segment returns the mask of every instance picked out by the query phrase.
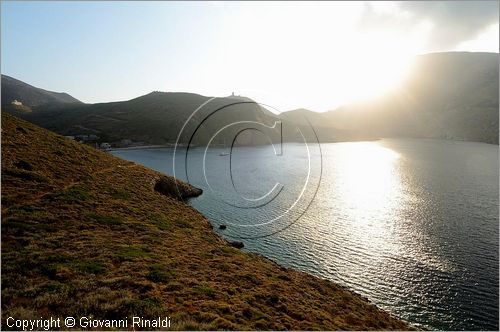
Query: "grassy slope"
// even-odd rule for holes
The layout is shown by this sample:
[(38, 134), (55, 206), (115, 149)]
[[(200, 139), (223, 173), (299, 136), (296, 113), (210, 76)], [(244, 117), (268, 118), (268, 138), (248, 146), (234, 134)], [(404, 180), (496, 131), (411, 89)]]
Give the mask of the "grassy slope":
[(174, 198), (157, 193), (153, 188), (161, 174), (69, 140), (9, 115), (2, 114), (2, 324), (9, 315), (18, 318), (37, 318), (41, 316), (75, 316), (92, 315), (97, 318), (121, 318), (135, 314), (145, 317), (172, 316), (173, 329), (406, 329), (406, 325), (354, 294), (330, 282), (296, 271), (283, 268), (257, 255), (245, 253), (230, 246), (212, 231), (209, 221), (194, 209)]

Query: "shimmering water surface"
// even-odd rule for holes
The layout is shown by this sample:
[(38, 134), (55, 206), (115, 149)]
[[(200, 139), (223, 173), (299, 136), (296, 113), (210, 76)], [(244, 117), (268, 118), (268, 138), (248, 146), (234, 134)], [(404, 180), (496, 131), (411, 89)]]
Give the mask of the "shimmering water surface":
[[(190, 149), (185, 160), (185, 150), (176, 152), (175, 175), (203, 189), (204, 194), (190, 203), (208, 217), (217, 229), (219, 224), (227, 224), (227, 230), (219, 231), (227, 237), (244, 238), (245, 249), (260, 253), (283, 265), (300, 269), (341, 284), (367, 297), (377, 305), (423, 329), (481, 329), (498, 330), (498, 297), (499, 163), (498, 146), (478, 143), (420, 139), (388, 139), (378, 141), (323, 144), (319, 147), (286, 143), (277, 156), (271, 146), (236, 148), (231, 156), (223, 155), (229, 149), (221, 148), (198, 148)], [(173, 149), (113, 150), (115, 155), (169, 174), (173, 173)]]

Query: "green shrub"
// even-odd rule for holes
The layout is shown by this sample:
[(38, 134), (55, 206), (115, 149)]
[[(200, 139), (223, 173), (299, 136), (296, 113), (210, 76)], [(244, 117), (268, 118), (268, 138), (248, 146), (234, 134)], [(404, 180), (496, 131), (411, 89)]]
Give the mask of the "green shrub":
[(212, 288), (207, 285), (199, 285), (195, 288), (197, 292), (203, 295), (205, 295), (211, 298), (214, 298), (216, 294), (216, 291)]
[(175, 273), (172, 271), (168, 271), (163, 265), (159, 264), (154, 264), (149, 266), (149, 272), (146, 278), (154, 282), (167, 282), (172, 279)]
[(105, 272), (105, 266), (101, 263), (96, 261), (88, 260), (89, 261), (85, 261), (77, 263), (76, 266), (77, 270), (78, 270), (85, 273), (94, 274), (101, 274)]
[(138, 246), (131, 245), (131, 246), (122, 247), (119, 251), (116, 256), (122, 261), (131, 261), (138, 258), (146, 257), (150, 257), (150, 253), (142, 247)]
[(93, 213), (88, 214), (88, 216), (92, 219), (102, 224), (111, 225), (118, 225), (123, 223), (123, 222), (119, 217), (108, 215)]
[(75, 185), (64, 191), (48, 197), (52, 200), (61, 200), (66, 202), (71, 203), (82, 201), (85, 201), (91, 198), (90, 190), (88, 187), (81, 185)]
[(172, 226), (169, 221), (159, 214), (150, 214), (148, 218), (151, 222), (161, 230), (165, 230), (163, 231), (169, 230), (173, 227)]
[(132, 195), (129, 191), (118, 189), (117, 190), (113, 190), (111, 193), (111, 197), (115, 198), (116, 199), (124, 199), (126, 200), (131, 198), (132, 196)]

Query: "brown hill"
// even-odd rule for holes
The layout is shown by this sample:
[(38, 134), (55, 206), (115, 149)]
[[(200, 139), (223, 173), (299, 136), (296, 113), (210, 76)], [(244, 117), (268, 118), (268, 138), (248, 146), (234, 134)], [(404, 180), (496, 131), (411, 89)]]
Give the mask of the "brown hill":
[[(2, 326), (7, 329), (6, 318), (74, 317), (91, 316), (101, 319), (120, 319), (136, 315), (148, 318), (171, 316), (172, 329), (274, 329), (328, 329), (407, 329), (407, 325), (374, 306), (361, 297), (331, 282), (300, 272), (284, 268), (260, 256), (235, 249), (213, 232), (209, 221), (192, 207), (168, 194), (173, 179), (143, 167), (74, 142), (4, 113), (2, 120)], [(198, 191), (188, 185), (182, 184), (182, 196), (198, 195)], [(154, 190), (161, 187), (164, 195)]]
[(62, 93), (50, 91), (35, 87), (16, 79), (6, 75), (1, 75), (1, 93), (2, 97), (1, 100), (2, 106), (9, 105), (14, 101), (20, 102), (24, 107), (31, 108), (51, 104), (57, 104), (61, 105), (66, 104), (82, 104), (79, 100), (66, 93)]

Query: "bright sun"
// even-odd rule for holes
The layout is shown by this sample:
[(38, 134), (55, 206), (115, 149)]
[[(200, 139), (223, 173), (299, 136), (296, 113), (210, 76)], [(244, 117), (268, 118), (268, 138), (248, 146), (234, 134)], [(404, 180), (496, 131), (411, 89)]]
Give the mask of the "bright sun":
[(363, 77), (359, 77), (355, 84), (358, 85), (353, 88), (352, 96), (355, 100), (359, 100), (378, 96), (388, 92), (397, 87), (401, 84), (409, 70), (411, 61), (411, 59), (380, 54), (380, 55), (369, 58), (366, 62), (362, 64), (360, 70)]
[(345, 74), (346, 86), (345, 96), (347, 102), (359, 101), (379, 96), (392, 90), (398, 87), (403, 81), (407, 77), (415, 56), (412, 50), (404, 48), (402, 44), (392, 44), (391, 39), (376, 35), (371, 35), (366, 37), (362, 43), (363, 47), (358, 49), (354, 48), (351, 52), (352, 56), (346, 62), (346, 66), (353, 72), (349, 75)]
[[(198, 76), (212, 78), (205, 82), (212, 90), (220, 83), (212, 79), (225, 72), (227, 79), (221, 81), (220, 91), (212, 94), (222, 96), (226, 94), (228, 84), (236, 90), (238, 94), (250, 96), (259, 102), (271, 105), (281, 111), (304, 108), (320, 112), (331, 110), (343, 105), (379, 96), (397, 87), (406, 76), (413, 58), (418, 54), (429, 27), (425, 25), (411, 32), (381, 26), (376, 29), (362, 29), (363, 4), (336, 3), (317, 3), (319, 4), (294, 3), (285, 8), (272, 4), (261, 4), (266, 11), (241, 11), (227, 18), (224, 43), (215, 48), (224, 52), (215, 54), (209, 59), (216, 59), (216, 71), (205, 70)], [(257, 16), (259, 24), (254, 24)]]

